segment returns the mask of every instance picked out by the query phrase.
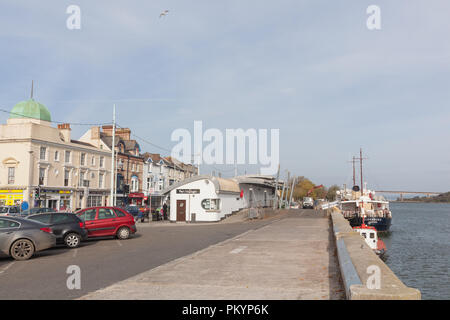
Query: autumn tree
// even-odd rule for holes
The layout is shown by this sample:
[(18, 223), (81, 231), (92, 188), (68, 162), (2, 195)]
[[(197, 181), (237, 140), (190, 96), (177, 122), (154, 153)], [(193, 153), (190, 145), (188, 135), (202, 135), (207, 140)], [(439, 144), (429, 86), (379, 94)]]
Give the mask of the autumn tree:
[(334, 201), (336, 198), (336, 190), (337, 192), (340, 188), (338, 187), (340, 186), (334, 185), (329, 188), (327, 193), (326, 198), (329, 201)]

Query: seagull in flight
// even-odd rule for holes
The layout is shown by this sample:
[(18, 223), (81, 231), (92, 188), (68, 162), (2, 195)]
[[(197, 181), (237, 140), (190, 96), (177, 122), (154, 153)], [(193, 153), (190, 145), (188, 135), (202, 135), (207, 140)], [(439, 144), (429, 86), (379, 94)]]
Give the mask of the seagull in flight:
[(159, 17), (160, 19), (162, 16), (166, 16), (169, 12), (169, 10), (166, 10), (162, 12)]

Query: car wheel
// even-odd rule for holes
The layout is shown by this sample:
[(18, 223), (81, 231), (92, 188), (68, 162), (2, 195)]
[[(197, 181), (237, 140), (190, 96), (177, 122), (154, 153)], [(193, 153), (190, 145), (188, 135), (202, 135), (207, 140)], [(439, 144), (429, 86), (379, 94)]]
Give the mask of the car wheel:
[(21, 261), (29, 259), (34, 253), (35, 249), (33, 244), (30, 240), (26, 239), (19, 239), (12, 244), (10, 251), (11, 256), (16, 260), (17, 260)]
[(80, 245), (81, 241), (81, 236), (76, 233), (70, 233), (65, 236), (64, 241), (65, 245), (69, 248), (76, 248)]
[(117, 232), (117, 237), (122, 240), (128, 239), (130, 236), (130, 229), (126, 227), (121, 227)]

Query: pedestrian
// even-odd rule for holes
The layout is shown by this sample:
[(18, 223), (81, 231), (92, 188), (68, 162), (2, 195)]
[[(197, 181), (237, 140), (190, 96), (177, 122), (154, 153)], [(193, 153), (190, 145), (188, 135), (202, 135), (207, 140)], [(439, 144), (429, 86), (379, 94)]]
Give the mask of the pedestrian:
[(167, 220), (167, 211), (168, 207), (166, 203), (164, 203), (163, 208), (163, 212), (164, 220)]

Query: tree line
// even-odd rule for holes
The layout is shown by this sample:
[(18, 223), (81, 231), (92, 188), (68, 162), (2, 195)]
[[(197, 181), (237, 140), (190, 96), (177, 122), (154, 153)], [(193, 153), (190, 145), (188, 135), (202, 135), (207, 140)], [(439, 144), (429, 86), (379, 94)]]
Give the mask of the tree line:
[[(335, 184), (329, 187), (324, 186), (320, 187), (304, 176), (296, 177), (296, 183), (294, 187), (293, 196), (293, 201), (298, 201), (298, 200), (302, 201), (304, 197), (308, 196), (314, 199), (325, 199), (329, 201), (334, 201), (336, 198), (336, 192), (341, 188)], [(288, 185), (291, 186), (294, 178), (291, 178)], [(309, 195), (307, 193), (312, 190)]]

